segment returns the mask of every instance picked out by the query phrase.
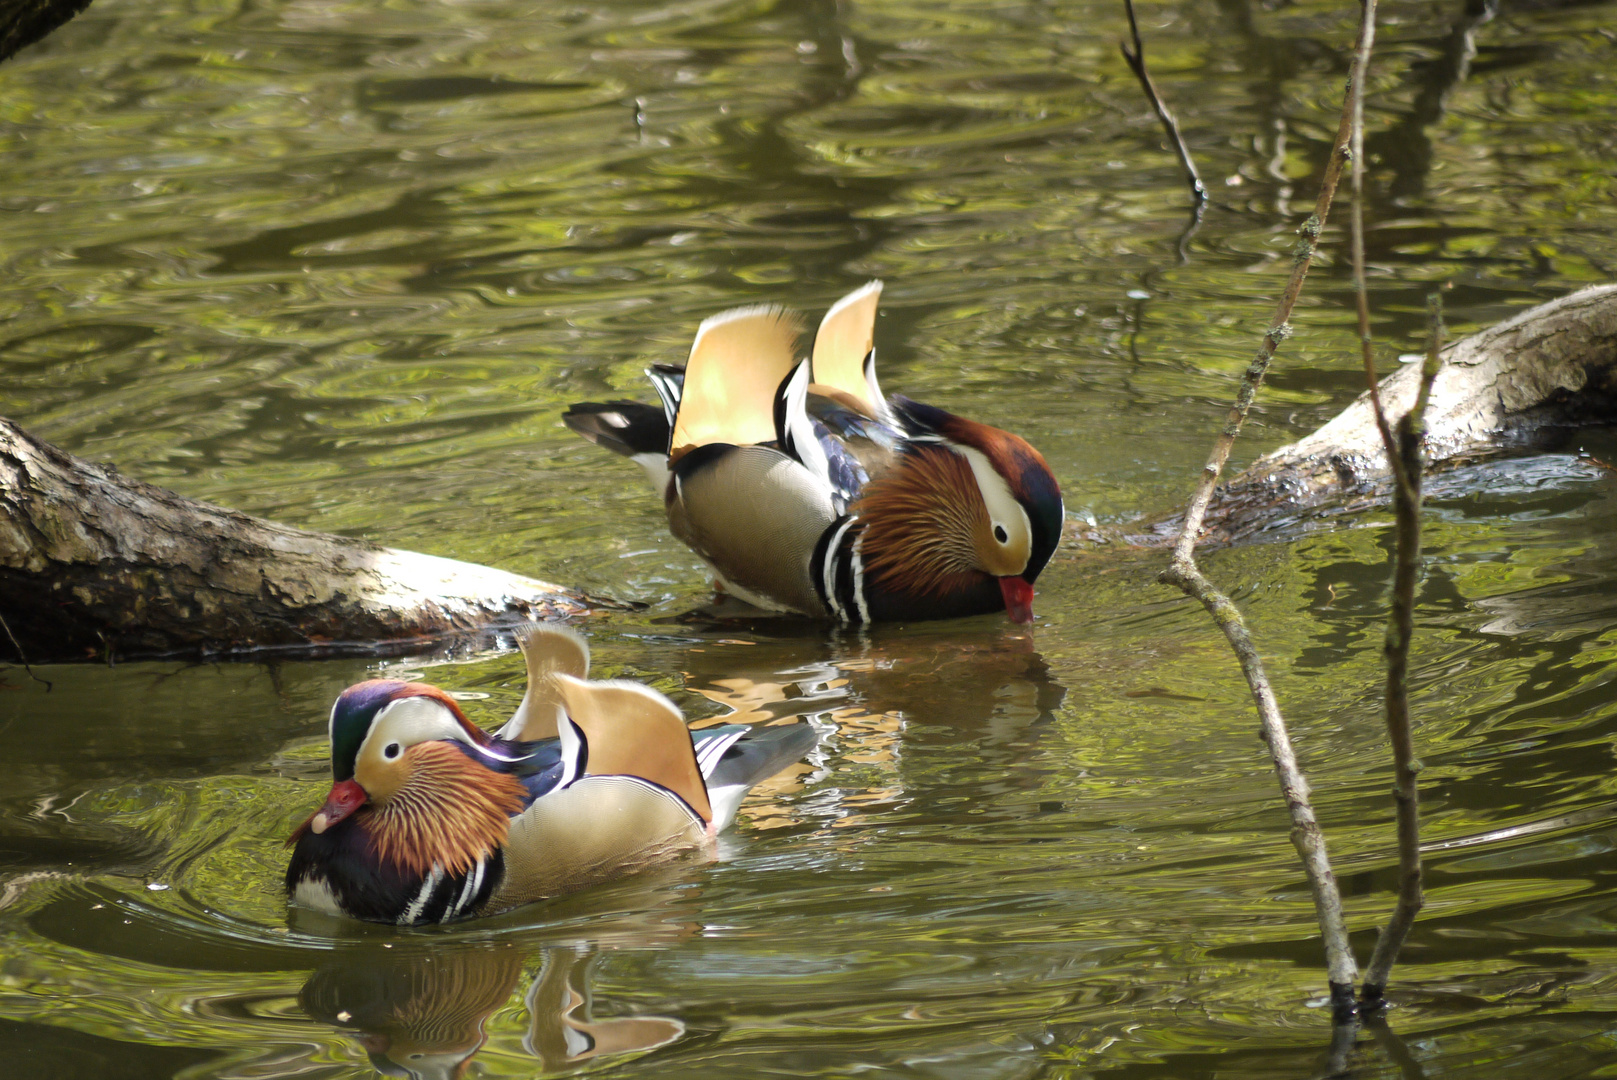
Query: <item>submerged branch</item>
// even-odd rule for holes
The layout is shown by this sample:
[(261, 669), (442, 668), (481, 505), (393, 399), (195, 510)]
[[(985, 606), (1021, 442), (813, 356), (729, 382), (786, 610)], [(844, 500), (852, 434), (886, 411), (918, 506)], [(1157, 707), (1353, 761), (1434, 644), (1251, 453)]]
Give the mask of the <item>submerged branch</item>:
[(1236, 606), (1201, 573), (1194, 560), (1194, 550), (1220, 475), (1275, 351), (1289, 333), (1288, 321), (1310, 266), (1340, 178), (1343, 163), (1351, 153), (1351, 137), (1363, 87), (1362, 66), (1367, 63), (1374, 37), (1375, 0), (1364, 0), (1353, 71), (1337, 134), (1313, 214), (1302, 228), (1303, 239), (1297, 248), (1293, 271), (1260, 348), (1246, 372), (1236, 399), (1202, 474), (1169, 565), (1159, 578), (1202, 602), (1226, 636), (1241, 663), (1263, 725), (1263, 734), (1292, 819), (1292, 840), (1305, 867), (1325, 947), (1333, 1017), (1338, 1024), (1351, 1022), (1355, 1014), (1354, 989), (1358, 973), (1347, 934), (1338, 888), (1311, 804), (1307, 782), (1298, 766), (1283, 719), (1259, 657)]
[[(1446, 347), (1425, 413), (1424, 469), (1430, 472), (1549, 443), (1576, 426), (1617, 421), (1617, 284), (1591, 286), (1532, 308)], [(1300, 440), (1266, 454), (1218, 489), (1204, 520), (1200, 546), (1235, 544), (1267, 531), (1292, 527), (1310, 514), (1379, 504), (1389, 498), (1391, 477), (1368, 390), (1332, 420)], [(1181, 539), (1183, 512), (1115, 527), (1073, 526), (1069, 531), (1069, 554), (1116, 542), (1145, 547), (1166, 547)], [(1406, 410), (1416, 398), (1421, 369), (1409, 364), (1379, 383), (1379, 396), (1390, 411)]]

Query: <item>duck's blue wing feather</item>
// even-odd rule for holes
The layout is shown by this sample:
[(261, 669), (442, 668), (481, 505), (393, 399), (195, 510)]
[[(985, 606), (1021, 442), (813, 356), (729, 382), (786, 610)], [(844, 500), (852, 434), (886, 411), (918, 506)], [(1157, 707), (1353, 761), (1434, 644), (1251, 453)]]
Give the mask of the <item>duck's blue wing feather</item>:
[(526, 804), (557, 788), (565, 774), (562, 741), (553, 739), (530, 742), (494, 738), (487, 747), (474, 747), (461, 743), (454, 744), (465, 753), (492, 770), (516, 776), (527, 791)]

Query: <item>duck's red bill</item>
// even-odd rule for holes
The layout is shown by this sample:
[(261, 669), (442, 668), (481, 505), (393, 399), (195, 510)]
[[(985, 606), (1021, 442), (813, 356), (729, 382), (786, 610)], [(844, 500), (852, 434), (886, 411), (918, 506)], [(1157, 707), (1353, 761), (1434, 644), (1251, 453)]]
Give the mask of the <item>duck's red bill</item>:
[(1001, 577), (999, 580), (1007, 613), (1014, 622), (1026, 624), (1033, 621), (1032, 603), (1034, 596), (1034, 590), (1031, 584), (1020, 577)]
[(319, 834), (349, 816), (369, 799), (363, 787), (352, 779), (334, 783), (322, 808), (310, 820), (309, 827), (314, 833)]

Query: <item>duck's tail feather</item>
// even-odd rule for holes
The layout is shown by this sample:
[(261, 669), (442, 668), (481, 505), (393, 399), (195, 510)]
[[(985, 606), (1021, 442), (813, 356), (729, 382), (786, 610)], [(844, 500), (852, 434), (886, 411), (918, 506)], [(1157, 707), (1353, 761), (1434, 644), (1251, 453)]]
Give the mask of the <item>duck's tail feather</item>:
[[(810, 723), (796, 723), (739, 730), (733, 727), (698, 732), (697, 753), (702, 763), (713, 813), (714, 830), (721, 830), (731, 823), (742, 800), (749, 789), (807, 755), (817, 745), (819, 733)], [(708, 732), (715, 732), (708, 739), (700, 738)]]
[(631, 459), (644, 470), (659, 496), (666, 490), (668, 476), (667, 459), (671, 427), (664, 409), (638, 402), (626, 401), (578, 403), (571, 405), (561, 418), (567, 426), (590, 442)]

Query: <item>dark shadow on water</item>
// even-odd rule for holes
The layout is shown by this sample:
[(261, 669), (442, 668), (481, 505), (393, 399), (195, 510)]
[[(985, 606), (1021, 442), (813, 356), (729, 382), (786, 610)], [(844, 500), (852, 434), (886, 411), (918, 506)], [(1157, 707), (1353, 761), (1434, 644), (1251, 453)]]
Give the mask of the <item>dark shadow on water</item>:
[(61, 1080), (65, 1078), (94, 1076), (102, 1080), (146, 1080), (151, 1077), (198, 1074), (206, 1064), (222, 1056), (219, 1051), (111, 1039), (59, 1025), (30, 1023), (0, 1018), (0, 1060), (4, 1060), (8, 1080)]

